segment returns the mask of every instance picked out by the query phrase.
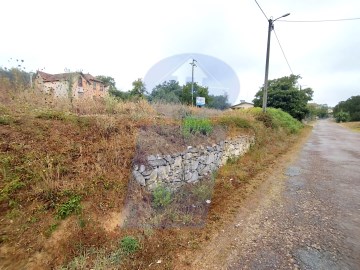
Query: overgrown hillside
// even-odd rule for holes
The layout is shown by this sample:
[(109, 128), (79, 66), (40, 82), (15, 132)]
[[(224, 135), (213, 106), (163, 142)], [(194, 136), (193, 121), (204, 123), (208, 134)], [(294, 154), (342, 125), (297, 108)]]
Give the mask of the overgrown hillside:
[[(111, 98), (95, 101), (77, 101), (57, 100), (30, 92), (23, 92), (10, 95), (2, 95), (0, 106), (0, 262), (1, 269), (173, 269), (176, 263), (185, 266), (188, 259), (185, 254), (205, 243), (224, 221), (230, 219), (251, 185), (251, 179), (288, 149), (299, 135), (302, 125), (281, 110), (270, 109), (267, 115), (256, 109), (246, 111), (226, 112), (193, 108), (179, 105), (149, 104), (144, 101), (123, 103)], [(188, 145), (201, 144), (205, 145), (240, 134), (256, 134), (256, 144), (244, 157), (230, 161), (211, 177), (212, 188), (208, 189), (200, 184), (182, 190), (187, 197), (196, 189), (198, 195), (211, 200), (210, 208), (203, 227), (188, 227), (185, 222), (183, 227), (162, 227), (120, 228), (119, 224), (127, 217), (123, 207), (128, 193), (130, 175), (133, 162), (144, 159), (147, 155), (185, 150)], [(153, 194), (141, 189), (143, 205), (154, 206), (154, 199), (160, 199), (160, 206), (164, 206), (169, 195), (169, 201), (176, 201), (176, 194)], [(171, 222), (169, 210), (160, 207), (155, 213)]]

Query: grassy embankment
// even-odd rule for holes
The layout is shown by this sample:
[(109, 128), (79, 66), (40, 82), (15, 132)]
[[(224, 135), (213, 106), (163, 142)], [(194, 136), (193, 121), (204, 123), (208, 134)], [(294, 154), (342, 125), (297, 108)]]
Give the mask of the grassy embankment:
[[(0, 231), (1, 268), (18, 269), (23, 268), (32, 269), (116, 269), (173, 268), (179, 254), (198, 248), (208, 240), (221, 224), (231, 218), (247, 192), (252, 179), (262, 170), (275, 162), (277, 157), (285, 152), (300, 135), (301, 124), (279, 110), (270, 109), (264, 116), (259, 109), (223, 113), (217, 111), (159, 104), (152, 106), (144, 101), (132, 102), (118, 102), (112, 99), (101, 101), (76, 101), (70, 105), (66, 100), (54, 102), (51, 98), (30, 93), (19, 93), (11, 96), (3, 94), (0, 105)], [(185, 197), (160, 191), (156, 194), (143, 192), (141, 200), (145, 200), (151, 211), (153, 226), (123, 229), (118, 227), (120, 220), (124, 216), (123, 207), (126, 199), (132, 163), (141, 160), (148, 154), (157, 154), (152, 151), (179, 151), (189, 145), (201, 142), (210, 143), (224, 137), (251, 133), (256, 135), (256, 143), (249, 153), (239, 159), (231, 160), (216, 173), (207, 183), (184, 188), (181, 194), (194, 199), (212, 199), (203, 227), (186, 226), (193, 224), (196, 215), (178, 207)], [(182, 120), (190, 116), (210, 119), (200, 125), (199, 132), (193, 132), (185, 126), (192, 125), (191, 120)], [(160, 226), (180, 223), (185, 226)], [(182, 258), (182, 263), (186, 265), (187, 258)]]
[(360, 122), (347, 122), (339, 124), (342, 126), (358, 132), (360, 132)]

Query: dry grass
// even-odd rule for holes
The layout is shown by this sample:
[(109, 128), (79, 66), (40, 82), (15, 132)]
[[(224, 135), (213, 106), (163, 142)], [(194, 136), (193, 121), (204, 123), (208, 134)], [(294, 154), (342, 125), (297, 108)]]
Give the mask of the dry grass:
[[(159, 104), (151, 105), (145, 101), (133, 102), (119, 102), (111, 98), (103, 100), (78, 100), (71, 103), (67, 100), (55, 100), (48, 95), (31, 91), (10, 92), (0, 86), (0, 186), (1, 191), (0, 210), (1, 227), (0, 244), (1, 257), (0, 268), (17, 269), (52, 269), (63, 265), (65, 269), (116, 269), (120, 267), (127, 269), (143, 269), (151, 265), (155, 268), (173, 269), (178, 254), (196, 249), (210, 237), (224, 221), (231, 218), (236, 207), (241, 201), (252, 178), (288, 149), (298, 137), (280, 130), (271, 130), (256, 120), (250, 112), (225, 112), (228, 123), (224, 126), (220, 111)], [(107, 224), (111, 213), (121, 212), (127, 195), (132, 162), (137, 151), (145, 155), (153, 150), (145, 145), (147, 135), (157, 136), (157, 142), (172, 140), (175, 146), (183, 139), (172, 127), (176, 126), (180, 129), (180, 119), (189, 114), (205, 117), (212, 116), (212, 123), (220, 129), (214, 133), (233, 137), (240, 133), (256, 133), (257, 145), (249, 154), (224, 166), (217, 174), (215, 185), (199, 185), (188, 191), (186, 186), (170, 208), (151, 212), (151, 219), (161, 228), (140, 228), (116, 229), (116, 225), (109, 229)], [(141, 251), (128, 256), (119, 256), (119, 239), (126, 235), (133, 235), (141, 242)], [(58, 208), (66, 205), (73, 196), (81, 196), (81, 213), (72, 213), (66, 220), (56, 219)], [(144, 209), (152, 204), (151, 195), (132, 187)], [(205, 220), (205, 227), (167, 228), (169, 219), (177, 224), (193, 225)], [(206, 220), (203, 214), (208, 212), (203, 202), (214, 189), (211, 206)], [(247, 128), (232, 119), (239, 117), (252, 125)], [(192, 204), (196, 204), (196, 198), (200, 199), (199, 212), (191, 211)], [(206, 138), (192, 138), (201, 141)], [(183, 141), (184, 147), (190, 141)], [(167, 151), (174, 150), (170, 145)], [(156, 264), (161, 258), (162, 264)]]
[(152, 103), (152, 106), (158, 115), (161, 116), (168, 118), (177, 119), (182, 119), (186, 117), (187, 116), (192, 115), (202, 117), (212, 117), (221, 115), (223, 112), (219, 110), (206, 108), (202, 108), (192, 107), (177, 103), (171, 104), (167, 103), (155, 102), (156, 103)]
[[(67, 103), (59, 99), (54, 103), (48, 103), (30, 92), (19, 94), (16, 99), (1, 103), (1, 114), (13, 120), (0, 124), (0, 187), (1, 237), (0, 241), (2, 257), (0, 268), (18, 269), (23, 268), (49, 269), (63, 263), (79, 252), (79, 244), (83, 248), (97, 247), (104, 248), (111, 246), (117, 237), (105, 231), (103, 224), (108, 213), (123, 207), (135, 147), (137, 128), (134, 124), (134, 118), (142, 119), (144, 112), (136, 112), (133, 104), (117, 104), (117, 114), (83, 116), (75, 115), (72, 106), (62, 106)], [(82, 211), (63, 221), (57, 219), (58, 209), (63, 206), (71, 207), (67, 202), (75, 196), (80, 196)], [(90, 112), (97, 114), (99, 109), (101, 104)], [(140, 103), (140, 107), (145, 110), (148, 105)], [(54, 233), (58, 241), (52, 244)]]
[(344, 127), (348, 128), (355, 131), (360, 132), (360, 122), (348, 122), (344, 123), (338, 124)]

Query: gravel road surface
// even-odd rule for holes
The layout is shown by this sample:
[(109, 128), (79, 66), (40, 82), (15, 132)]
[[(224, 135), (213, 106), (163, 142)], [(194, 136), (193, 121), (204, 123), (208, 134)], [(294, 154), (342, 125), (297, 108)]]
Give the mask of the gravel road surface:
[(233, 224), (228, 225), (214, 237), (200, 253), (190, 268), (195, 269), (320, 269), (328, 270), (360, 269), (360, 134), (344, 128), (328, 120), (323, 120), (316, 124), (309, 138), (300, 151), (294, 155), (293, 160), (280, 170), (273, 172), (269, 179), (239, 212)]

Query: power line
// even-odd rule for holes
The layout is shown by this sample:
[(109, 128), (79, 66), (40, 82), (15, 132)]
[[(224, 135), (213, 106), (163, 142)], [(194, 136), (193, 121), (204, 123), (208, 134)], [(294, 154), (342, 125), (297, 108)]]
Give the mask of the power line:
[(266, 18), (268, 20), (269, 20), (265, 13), (261, 7), (258, 3), (257, 0), (255, 0), (256, 3)]
[(286, 22), (303, 23), (311, 23), (326, 22), (330, 22), (347, 21), (356, 20), (360, 20), (360, 18), (345, 18), (341, 19), (333, 19), (317, 20), (278, 20), (281, 22)]
[(291, 74), (294, 74), (291, 68), (287, 58), (283, 49), (280, 42), (275, 30), (274, 28), (273, 30), (277, 40), (282, 52), (284, 57), (291, 72)]

